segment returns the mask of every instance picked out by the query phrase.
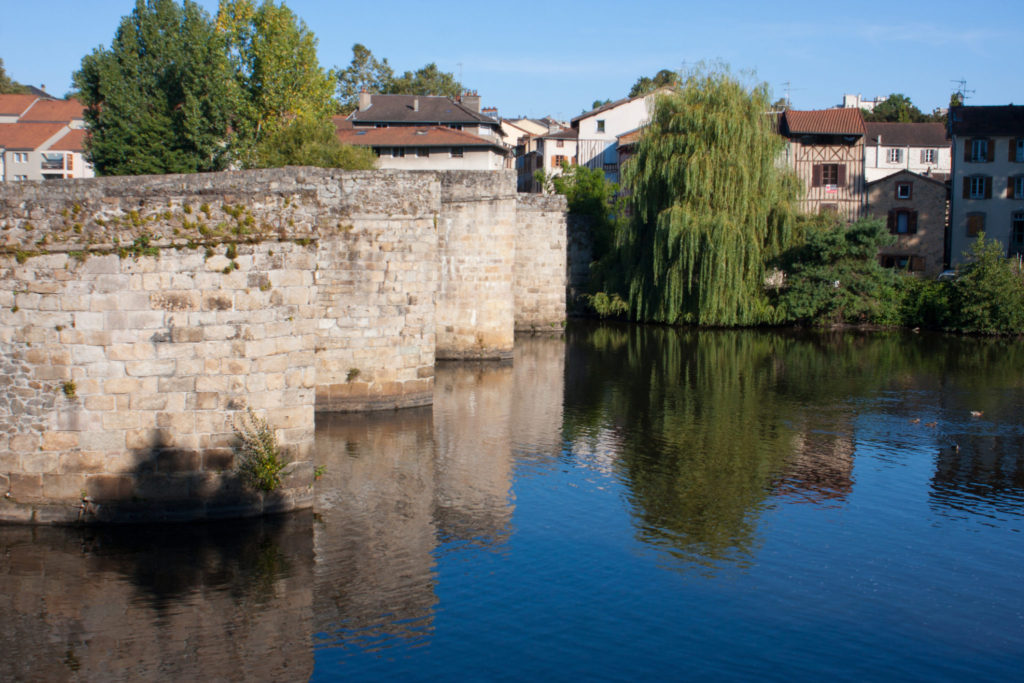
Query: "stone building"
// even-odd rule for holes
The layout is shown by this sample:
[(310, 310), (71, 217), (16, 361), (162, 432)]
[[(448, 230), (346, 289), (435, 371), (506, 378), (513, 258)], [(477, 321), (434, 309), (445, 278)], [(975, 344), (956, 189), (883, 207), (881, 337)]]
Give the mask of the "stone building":
[(883, 266), (904, 269), (933, 276), (943, 269), (948, 190), (945, 182), (909, 171), (903, 170), (867, 184), (869, 216), (885, 220), (889, 230), (898, 239), (895, 244), (880, 249), (879, 258)]

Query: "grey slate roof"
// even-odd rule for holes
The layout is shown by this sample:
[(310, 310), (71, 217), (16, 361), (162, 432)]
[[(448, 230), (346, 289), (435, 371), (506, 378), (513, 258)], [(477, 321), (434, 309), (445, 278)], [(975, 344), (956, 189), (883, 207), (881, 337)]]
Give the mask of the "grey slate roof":
[(936, 122), (918, 123), (865, 122), (867, 133), (865, 142), (867, 146), (877, 146), (877, 141), (880, 135), (882, 147), (891, 146), (927, 147), (931, 148), (948, 146), (945, 125)]
[[(448, 97), (432, 96), (397, 95), (386, 95), (374, 94), (371, 98), (371, 105), (365, 110), (352, 112), (351, 121), (358, 123), (408, 123), (437, 124), (460, 123), (484, 123), (497, 125), (497, 121), (493, 118), (474, 111)], [(415, 100), (418, 100), (418, 111), (414, 110)]]
[(953, 135), (962, 136), (1017, 135), (1024, 136), (1024, 105), (1005, 105), (1001, 106), (967, 106), (951, 107), (949, 113), (950, 127)]

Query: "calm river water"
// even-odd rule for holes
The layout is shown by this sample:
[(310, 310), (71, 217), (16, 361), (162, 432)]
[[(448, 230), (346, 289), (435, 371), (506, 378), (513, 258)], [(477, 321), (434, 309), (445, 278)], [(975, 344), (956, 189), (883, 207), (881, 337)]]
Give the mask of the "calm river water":
[(317, 431), (318, 461), (326, 467), (313, 512), (247, 523), (128, 529), (0, 528), (0, 680), (520, 680), (524, 679), (1019, 680), (1024, 664), (1024, 343), (908, 334), (806, 334), (573, 325), (563, 339), (528, 338), (517, 343), (514, 364), (441, 364), (433, 408), (321, 419)]

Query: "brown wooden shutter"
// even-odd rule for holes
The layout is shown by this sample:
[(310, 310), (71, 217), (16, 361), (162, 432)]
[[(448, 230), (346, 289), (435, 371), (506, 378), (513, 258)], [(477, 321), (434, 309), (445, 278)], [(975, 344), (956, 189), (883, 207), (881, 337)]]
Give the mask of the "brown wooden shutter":
[(984, 177), (984, 198), (989, 200), (992, 196), (992, 177)]
[(910, 256), (910, 271), (924, 271), (924, 257), (918, 256)]
[(1014, 176), (1009, 176), (1007, 180), (1006, 198), (1010, 199), (1014, 199), (1015, 180)]
[(838, 176), (837, 183), (838, 187), (846, 187), (846, 164), (838, 164)]
[(1015, 152), (1017, 140), (1016, 138), (1011, 138), (1009, 142), (1008, 155), (1008, 161), (1013, 162), (1015, 161)]
[(908, 218), (908, 234), (916, 234), (917, 231), (918, 213), (917, 211), (910, 211)]
[(964, 199), (970, 199), (970, 192), (971, 178), (968, 176), (963, 176), (963, 193), (962, 195)]
[(987, 157), (986, 161), (990, 162), (994, 161), (994, 150), (995, 146), (993, 138), (987, 138)]
[(889, 209), (887, 217), (887, 228), (890, 233), (896, 233), (896, 211), (893, 209)]
[(972, 138), (964, 138), (964, 162), (971, 162), (971, 155), (973, 140)]
[(814, 164), (812, 170), (812, 187), (820, 187), (822, 183), (822, 164)]

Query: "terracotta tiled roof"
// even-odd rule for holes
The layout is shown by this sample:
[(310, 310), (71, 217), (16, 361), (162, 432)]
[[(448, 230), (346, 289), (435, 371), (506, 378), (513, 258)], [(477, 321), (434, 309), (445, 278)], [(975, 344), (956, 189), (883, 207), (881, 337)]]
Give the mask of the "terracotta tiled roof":
[(832, 109), (805, 111), (787, 110), (783, 115), (783, 132), (789, 135), (803, 134), (848, 135), (866, 135), (865, 125), (860, 110), (851, 108), (836, 108)]
[(620, 146), (632, 145), (639, 141), (642, 132), (642, 128), (636, 128), (619, 135), (617, 138), (619, 147)]
[(359, 128), (338, 130), (337, 134), (340, 141), (346, 144), (362, 146), (387, 147), (434, 147), (440, 146), (491, 147), (504, 149), (499, 142), (461, 131), (439, 126), (420, 127), (416, 126), (396, 126), (385, 128)]
[(0, 97), (0, 115), (11, 116), (19, 116), (29, 109), (38, 98), (37, 96), (28, 94), (2, 94)]
[(20, 123), (0, 124), (0, 148), (5, 148), (9, 150), (34, 150), (65, 128), (65, 124), (57, 123)]
[(20, 117), (19, 122), (59, 122), (66, 123), (76, 119), (83, 119), (84, 113), (84, 106), (78, 101), (74, 99), (68, 100), (39, 100), (26, 112)]
[(356, 111), (351, 114), (350, 119), (355, 122), (393, 122), (433, 124), (444, 123), (485, 123), (497, 125), (497, 120), (474, 111), (450, 98), (438, 96), (388, 95), (373, 94), (371, 98), (371, 104), (366, 110)]
[(882, 146), (939, 147), (948, 146), (945, 125), (936, 122), (918, 123), (866, 122), (866, 145), (876, 147), (880, 136)]
[(57, 151), (85, 152), (84, 141), (86, 134), (85, 129), (71, 129), (61, 138), (49, 145), (48, 149)]
[(960, 136), (989, 135), (1003, 135), (1024, 136), (1024, 105), (1006, 105), (1004, 106), (969, 106), (951, 107), (949, 115), (952, 134)]

